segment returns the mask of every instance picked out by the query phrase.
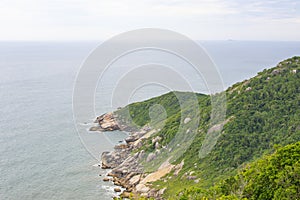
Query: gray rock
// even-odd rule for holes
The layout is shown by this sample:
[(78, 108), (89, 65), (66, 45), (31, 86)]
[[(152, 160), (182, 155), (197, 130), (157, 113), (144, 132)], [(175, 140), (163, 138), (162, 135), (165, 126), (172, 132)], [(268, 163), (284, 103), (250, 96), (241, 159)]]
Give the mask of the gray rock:
[(138, 159), (141, 160), (144, 158), (145, 154), (144, 150), (142, 150), (139, 154), (139, 155)]
[(156, 142), (155, 145), (155, 149), (161, 148), (160, 147), (159, 142)]
[(188, 181), (189, 180), (194, 180), (198, 178), (195, 176), (187, 176)]
[(129, 180), (129, 184), (132, 185), (137, 185), (139, 183), (141, 175), (140, 177), (140, 175), (136, 175), (134, 176)]
[(130, 136), (124, 140), (128, 143), (130, 143), (135, 141), (139, 138), (137, 138), (133, 136)]
[(152, 139), (152, 142), (153, 144), (160, 141), (162, 138), (160, 136), (156, 136), (156, 137)]
[(159, 195), (163, 195), (166, 189), (167, 188), (162, 188), (164, 189), (160, 189), (158, 192)]
[(150, 153), (147, 158), (146, 161), (147, 162), (149, 162), (153, 160), (154, 158), (155, 160), (156, 155), (154, 153)]
[(143, 184), (138, 184), (136, 187), (136, 191), (139, 193), (146, 193), (151, 189), (148, 187)]
[(244, 90), (247, 91), (251, 91), (253, 89), (250, 87), (248, 87)]
[(189, 118), (185, 118), (184, 120), (184, 124), (186, 124), (191, 121), (191, 118), (187, 117)]

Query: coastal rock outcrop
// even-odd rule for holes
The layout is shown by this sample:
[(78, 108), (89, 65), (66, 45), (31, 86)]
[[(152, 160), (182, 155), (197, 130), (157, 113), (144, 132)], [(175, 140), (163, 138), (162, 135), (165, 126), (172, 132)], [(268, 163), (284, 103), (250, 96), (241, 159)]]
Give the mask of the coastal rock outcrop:
[(95, 126), (90, 128), (90, 131), (109, 131), (120, 130), (120, 126), (119, 126), (117, 121), (113, 113), (111, 112), (104, 114), (96, 118), (95, 123), (98, 123), (99, 126)]
[(102, 168), (105, 169), (116, 168), (122, 164), (125, 160), (129, 156), (131, 148), (128, 148), (128, 146), (124, 144), (120, 144), (120, 145), (115, 146), (114, 151), (110, 152), (103, 152), (101, 156), (102, 164)]
[[(150, 126), (146, 126), (135, 132), (130, 132), (130, 135), (125, 139), (125, 143), (119, 144), (115, 146), (113, 151), (109, 152), (103, 152), (101, 156), (102, 163), (101, 167), (104, 169), (112, 169), (103, 180), (106, 181), (112, 180), (115, 185), (121, 187), (125, 189), (120, 196), (123, 197), (128, 197), (132, 194), (135, 195), (137, 194), (141, 196), (149, 197), (153, 197), (160, 200), (159, 190), (155, 190), (148, 186), (148, 182), (149, 176), (146, 180), (145, 178), (149, 175), (144, 173), (143, 165), (140, 164), (142, 160), (152, 160), (155, 158), (156, 154), (153, 153), (148, 155), (143, 150), (132, 153), (143, 145), (144, 139), (150, 137), (157, 130), (152, 130)], [(100, 127), (106, 131), (111, 129), (116, 131), (117, 125), (116, 120), (112, 114), (106, 114), (97, 118), (95, 122), (98, 122)], [(154, 139), (157, 144), (161, 139), (159, 136)]]

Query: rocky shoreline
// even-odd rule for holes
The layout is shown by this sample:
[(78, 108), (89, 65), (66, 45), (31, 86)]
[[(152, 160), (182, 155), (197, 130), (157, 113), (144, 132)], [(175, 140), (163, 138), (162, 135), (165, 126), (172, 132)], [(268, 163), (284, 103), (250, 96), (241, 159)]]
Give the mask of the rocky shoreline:
[[(142, 159), (148, 160), (153, 159), (155, 155), (150, 154), (146, 155), (144, 151), (135, 151), (143, 145), (143, 141), (157, 131), (148, 126), (146, 126), (137, 131), (130, 132), (129, 136), (125, 139), (125, 143), (119, 144), (115, 146), (113, 152), (103, 152), (101, 156), (101, 167), (104, 169), (110, 169), (110, 171), (104, 179), (103, 177), (103, 181), (111, 181), (118, 187), (114, 188), (115, 192), (120, 192), (122, 188), (126, 189), (120, 195), (121, 198), (125, 198), (141, 196), (149, 198), (152, 197), (156, 199), (162, 199), (161, 196), (164, 192), (165, 189), (158, 190), (151, 188), (151, 182), (157, 180), (162, 176), (169, 172), (174, 166), (167, 163), (164, 167), (164, 172), (154, 178), (151, 179), (151, 174), (144, 173), (143, 166), (140, 164)], [(125, 125), (120, 125), (117, 121), (117, 117), (112, 113), (107, 113), (98, 117), (95, 121), (99, 126), (89, 128), (92, 131), (112, 131), (116, 130), (127, 131), (131, 129)], [(160, 138), (156, 138), (158, 144)]]

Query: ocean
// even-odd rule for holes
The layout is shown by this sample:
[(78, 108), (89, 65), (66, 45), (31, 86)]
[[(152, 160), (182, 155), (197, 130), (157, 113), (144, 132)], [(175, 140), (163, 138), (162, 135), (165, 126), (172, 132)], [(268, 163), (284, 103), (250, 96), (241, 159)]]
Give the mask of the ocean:
[[(125, 137), (126, 133), (121, 132), (107, 133), (100, 133), (87, 131), (96, 116), (82, 116), (77, 128), (93, 141), (93, 144), (83, 144), (73, 120), (72, 95), (77, 73), (84, 60), (94, 48), (101, 42), (0, 42), (0, 175), (0, 199), (18, 200), (35, 199), (111, 199), (114, 194), (112, 184), (101, 181), (106, 172), (97, 166), (99, 157), (102, 151), (108, 150)], [(199, 42), (206, 50), (218, 68), (224, 83), (225, 88), (236, 82), (252, 77), (262, 70), (274, 66), (283, 59), (300, 54), (300, 42), (231, 41), (203, 41)], [(118, 84), (108, 77), (104, 84), (98, 87), (96, 93), (96, 113), (100, 115), (113, 109), (106, 101), (102, 101), (101, 98)], [(156, 86), (142, 88), (136, 92), (128, 102), (143, 100), (167, 91)], [(134, 59), (145, 59), (137, 55)], [(191, 81), (198, 82), (192, 75)], [(96, 147), (92, 152), (89, 148)]]

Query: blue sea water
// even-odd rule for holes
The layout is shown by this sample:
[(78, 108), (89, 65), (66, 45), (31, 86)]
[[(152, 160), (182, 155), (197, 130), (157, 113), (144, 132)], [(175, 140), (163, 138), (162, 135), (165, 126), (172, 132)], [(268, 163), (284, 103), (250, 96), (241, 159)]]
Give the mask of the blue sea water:
[[(78, 134), (73, 120), (72, 103), (72, 92), (77, 73), (83, 61), (99, 43), (95, 42), (0, 42), (0, 180), (0, 199), (105, 199), (111, 199), (113, 194), (111, 184), (102, 182), (100, 175), (106, 172), (95, 165), (99, 161), (93, 157), (82, 143)], [(274, 66), (283, 59), (296, 55), (300, 55), (300, 42), (268, 42), (234, 41), (205, 41), (201, 43), (218, 67), (226, 87), (236, 82), (253, 76), (262, 69)], [(159, 88), (152, 87), (143, 89), (134, 97), (132, 101), (144, 99), (165, 92)], [(105, 135), (95, 132), (85, 132), (97, 143), (93, 144), (101, 146), (103, 150), (107, 149)], [(101, 101), (101, 96), (96, 96), (96, 110), (98, 114), (109, 111), (110, 107)], [(88, 129), (95, 116), (82, 116), (82, 129)], [(118, 142), (126, 133), (116, 132), (109, 136), (112, 142)], [(104, 87), (109, 90), (117, 83), (107, 81)]]

